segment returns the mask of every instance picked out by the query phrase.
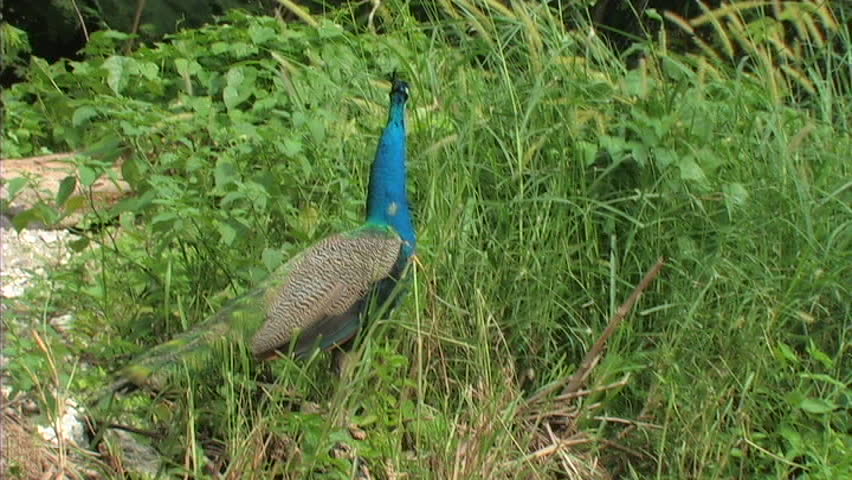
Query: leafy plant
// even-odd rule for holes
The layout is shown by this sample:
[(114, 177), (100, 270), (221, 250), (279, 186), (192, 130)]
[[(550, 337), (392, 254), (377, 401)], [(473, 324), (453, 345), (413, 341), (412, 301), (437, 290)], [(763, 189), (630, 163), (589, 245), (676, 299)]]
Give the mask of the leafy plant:
[[(17, 155), (76, 151), (76, 170), (38, 216), (51, 222), (74, 208), (72, 186), (86, 190), (115, 166), (136, 193), (113, 206), (94, 208), (88, 221), (115, 220), (84, 238), (97, 248), (83, 248), (73, 264), (53, 273), (50, 308), (77, 310), (80, 342), (100, 369), (74, 377), (82, 388), (96, 385), (125, 358), (197, 321), (315, 238), (354, 225), (362, 213), (367, 171), (382, 123), (386, 90), (376, 79), (395, 68), (407, 73), (414, 85), (410, 115), (410, 174), (421, 247), (414, 285), (404, 307), (368, 331), (351, 370), (336, 379), (322, 356), (301, 363), (286, 358), (258, 368), (237, 352), (207, 373), (186, 371), (186, 387), (172, 404), (139, 396), (120, 399), (121, 420), (145, 428), (169, 427), (168, 439), (158, 441), (172, 475), (204, 475), (205, 458), (220, 459), (220, 473), (242, 477), (351, 478), (360, 464), (376, 475), (433, 478), (598, 478), (600, 465), (623, 478), (838, 478), (848, 471), (848, 318), (849, 153), (852, 143), (845, 120), (826, 121), (849, 103), (829, 89), (816, 89), (820, 110), (796, 99), (790, 72), (771, 62), (744, 70), (708, 54), (679, 54), (669, 49), (664, 30), (624, 55), (642, 58), (632, 69), (589, 28), (566, 29), (565, 17), (581, 23), (584, 11), (560, 12), (542, 4), (457, 1), (440, 3), (454, 21), (440, 25), (418, 24), (407, 13), (407, 2), (382, 2), (384, 35), (354, 34), (327, 18), (348, 19), (346, 12), (302, 17), (307, 26), (233, 12), (219, 24), (182, 32), (125, 54), (126, 35), (108, 31), (93, 36), (83, 61), (51, 64), (33, 59), (28, 81), (2, 93), (9, 110), (4, 140)], [(570, 374), (643, 272), (662, 254), (670, 258), (666, 269), (610, 343), (587, 381), (588, 396), (561, 398), (530, 413), (527, 400)], [(804, 52), (795, 69), (817, 86), (822, 80)], [(35, 351), (19, 334), (16, 352)], [(776, 47), (754, 41), (763, 56)], [(735, 14), (732, 6), (705, 19)]]

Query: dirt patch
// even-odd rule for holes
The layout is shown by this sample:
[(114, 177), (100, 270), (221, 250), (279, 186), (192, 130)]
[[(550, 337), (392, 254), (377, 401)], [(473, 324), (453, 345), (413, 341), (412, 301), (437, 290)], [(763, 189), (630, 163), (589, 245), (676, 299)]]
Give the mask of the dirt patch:
[(40, 479), (45, 478), (47, 473), (53, 468), (53, 456), (44, 444), (30, 432), (26, 431), (16, 418), (4, 413), (0, 419), (0, 449), (3, 453), (0, 457), (0, 478)]
[[(17, 159), (0, 159), (0, 198), (10, 201), (8, 210), (3, 215), (13, 216), (32, 207), (40, 201), (53, 202), (63, 180), (70, 176), (77, 177), (77, 167), (74, 159), (76, 152)], [(78, 179), (75, 190), (66, 202), (66, 207), (74, 212), (52, 228), (66, 228), (77, 224), (85, 213), (99, 207), (113, 204), (131, 193), (131, 187), (121, 179), (121, 161), (107, 175), (103, 175), (89, 188), (83, 187)], [(29, 184), (13, 198), (9, 200), (8, 182), (14, 178), (29, 178)]]

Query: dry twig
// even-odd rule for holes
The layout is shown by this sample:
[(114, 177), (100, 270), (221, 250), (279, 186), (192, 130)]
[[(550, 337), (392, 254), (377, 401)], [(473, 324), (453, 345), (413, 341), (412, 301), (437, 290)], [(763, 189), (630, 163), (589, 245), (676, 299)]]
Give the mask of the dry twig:
[(665, 263), (664, 257), (660, 257), (657, 262), (647, 273), (628, 298), (620, 307), (608, 323), (607, 327), (586, 355), (575, 373), (569, 377), (553, 384), (541, 390), (528, 399), (527, 406), (531, 406), (539, 402), (567, 383), (560, 396), (571, 396), (577, 393), (597, 364), (608, 340), (614, 333), (623, 320), (630, 312), (642, 294), (659, 274)]

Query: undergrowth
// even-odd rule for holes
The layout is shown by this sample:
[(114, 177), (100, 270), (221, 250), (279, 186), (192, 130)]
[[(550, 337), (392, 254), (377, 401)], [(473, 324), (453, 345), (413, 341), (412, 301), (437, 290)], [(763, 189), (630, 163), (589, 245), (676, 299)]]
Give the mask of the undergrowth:
[[(168, 475), (204, 477), (213, 469), (238, 478), (353, 478), (362, 467), (378, 478), (605, 478), (604, 471), (616, 478), (841, 478), (852, 476), (850, 340), (850, 129), (848, 24), (802, 2), (785, 2), (788, 22), (807, 17), (809, 35), (781, 39), (790, 52), (777, 62), (778, 32), (741, 9), (720, 10), (692, 23), (663, 16), (654, 41), (639, 42), (628, 52), (631, 68), (588, 28), (565, 28), (584, 20), (528, 3), (441, 2), (452, 22), (419, 25), (405, 14), (405, 2), (386, 2), (384, 35), (352, 33), (333, 22), (347, 17), (309, 18), (307, 26), (233, 12), (216, 25), (181, 32), (123, 55), (124, 34), (94, 33), (82, 62), (31, 62), (28, 81), (5, 91), (4, 156), (19, 157), (75, 150), (76, 173), (51, 200), (15, 217), (19, 229), (34, 219), (51, 223), (88, 204), (87, 190), (115, 164), (135, 193), (113, 206), (96, 206), (86, 221), (93, 226), (74, 245), (80, 255), (30, 294), (29, 306), (5, 317), (16, 361), (7, 368), (21, 391), (55, 392), (58, 385), (82, 396), (105, 385), (110, 370), (199, 320), (307, 245), (330, 233), (354, 227), (363, 215), (368, 169), (385, 115), (386, 74), (397, 69), (411, 82), (409, 185), (420, 241), (414, 285), (403, 305), (368, 331), (351, 369), (338, 379), (322, 354), (303, 364), (286, 358), (258, 367), (236, 353), (208, 372), (184, 371), (188, 388), (167, 399), (139, 394), (117, 399), (110, 416), (159, 433), (152, 441), (164, 456)], [(570, 375), (644, 273), (662, 255), (669, 264), (609, 343), (580, 397), (558, 397), (531, 410), (525, 400)], [(718, 42), (684, 54), (669, 49), (667, 32), (703, 26), (712, 20)], [(71, 340), (22, 319), (69, 310), (77, 317)], [(58, 375), (40, 376), (50, 349), (85, 357), (91, 368), (53, 364)], [(29, 328), (35, 326), (51, 347), (33, 342)], [(12, 195), (27, 185), (18, 181), (9, 185)]]

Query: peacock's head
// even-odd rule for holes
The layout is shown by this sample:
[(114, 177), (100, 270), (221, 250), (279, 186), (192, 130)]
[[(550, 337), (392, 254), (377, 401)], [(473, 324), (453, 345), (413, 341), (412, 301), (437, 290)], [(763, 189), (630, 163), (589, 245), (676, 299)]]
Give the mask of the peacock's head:
[(407, 100), (409, 97), (409, 93), (410, 87), (408, 83), (400, 79), (394, 73), (392, 80), (392, 87), (390, 93), (391, 100), (398, 98), (403, 101)]

